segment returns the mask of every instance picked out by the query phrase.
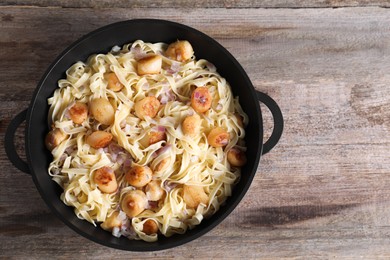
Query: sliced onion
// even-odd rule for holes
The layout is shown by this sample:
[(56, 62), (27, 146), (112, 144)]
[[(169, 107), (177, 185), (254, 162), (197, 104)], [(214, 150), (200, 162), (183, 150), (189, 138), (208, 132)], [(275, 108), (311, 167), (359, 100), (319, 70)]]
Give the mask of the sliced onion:
[(180, 74), (175, 74), (173, 75), (175, 80), (177, 81), (183, 78), (182, 77)]
[(225, 139), (223, 139), (220, 143), (223, 145), (227, 145), (229, 142), (229, 140)]
[(187, 112), (188, 116), (190, 116), (194, 115), (194, 110), (192, 109), (188, 109)]
[(122, 165), (125, 161), (127, 159), (127, 155), (124, 153), (119, 153), (117, 157), (116, 162), (120, 165)]
[(68, 109), (67, 108), (64, 114), (65, 119), (70, 120), (70, 114)]
[(59, 160), (59, 164), (62, 165), (68, 156), (66, 153), (64, 153), (60, 156)]
[(168, 99), (168, 101), (174, 101), (178, 98), (177, 97), (172, 91), (173, 90), (169, 90), (167, 93)]
[(181, 68), (181, 64), (178, 62), (172, 62), (172, 64), (170, 68), (173, 72), (172, 74), (179, 72)]
[(170, 149), (171, 149), (172, 146), (170, 144), (166, 144), (166, 145), (159, 149), (155, 152), (156, 154), (156, 156), (158, 156), (164, 153)]
[(71, 155), (75, 150), (76, 149), (72, 146), (70, 146), (66, 148), (65, 151), (66, 154)]
[(116, 45), (112, 47), (111, 52), (115, 54), (120, 52), (121, 48), (118, 46)]
[(128, 124), (126, 124), (124, 130), (125, 132), (129, 133), (131, 130), (131, 126)]
[(147, 205), (146, 209), (156, 209), (158, 206), (158, 201), (148, 201), (148, 205)]
[(114, 142), (111, 142), (108, 147), (108, 152), (111, 154), (119, 154), (120, 152), (124, 152), (124, 149), (120, 146)]
[(112, 235), (119, 238), (122, 234), (121, 234), (120, 230), (121, 232), (120, 228), (116, 227), (113, 227), (112, 231)]
[(142, 84), (141, 88), (143, 88), (141, 89), (146, 91), (150, 89), (150, 84), (148, 82), (144, 82), (146, 83)]
[(137, 46), (135, 47), (131, 47), (130, 52), (133, 53), (135, 59), (138, 60), (143, 58), (147, 56), (146, 52), (145, 52), (140, 48), (142, 47)]
[(127, 157), (123, 163), (122, 168), (124, 172), (126, 172), (131, 168), (132, 164), (132, 159), (129, 157)]
[(177, 183), (173, 183), (168, 181), (164, 181), (163, 186), (166, 191), (169, 192), (173, 189), (178, 185)]
[(216, 69), (215, 65), (210, 62), (207, 62), (206, 64), (206, 68), (207, 67), (209, 71), (214, 72), (216, 71)]
[(166, 95), (161, 95), (160, 102), (161, 104), (165, 104), (168, 103), (169, 99), (170, 98)]
[(165, 87), (164, 87), (163, 91), (158, 97), (161, 103), (164, 104), (168, 103), (170, 101), (175, 101), (177, 98), (175, 94), (175, 92), (174, 94), (168, 85)]
[(120, 233), (124, 236), (130, 239), (136, 239), (138, 237), (136, 232), (135, 232), (133, 228), (129, 222), (128, 220), (126, 223), (126, 224), (121, 226)]
[(117, 160), (117, 154), (110, 154), (111, 160), (112, 162), (116, 162)]
[(60, 174), (60, 169), (56, 168), (53, 168), (50, 170), (53, 175), (57, 175)]
[(157, 126), (158, 133), (159, 132), (165, 132), (166, 130), (167, 129), (163, 126)]
[(126, 213), (121, 210), (120, 209), (118, 216), (117, 215), (118, 220), (119, 220), (124, 224), (125, 224), (128, 218), (127, 217)]

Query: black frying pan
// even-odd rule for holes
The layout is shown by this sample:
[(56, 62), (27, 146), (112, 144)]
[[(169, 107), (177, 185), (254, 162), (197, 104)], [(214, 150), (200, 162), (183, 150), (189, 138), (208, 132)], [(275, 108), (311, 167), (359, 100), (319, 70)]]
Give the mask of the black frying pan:
[[(53, 212), (67, 225), (81, 235), (91, 240), (106, 246), (131, 251), (149, 251), (166, 249), (186, 243), (201, 236), (212, 229), (231, 213), (241, 200), (247, 191), (257, 170), (261, 155), (266, 153), (274, 147), (280, 138), (283, 130), (283, 117), (278, 105), (268, 96), (260, 92), (256, 92), (245, 71), (231, 54), (217, 42), (208, 36), (192, 28), (177, 23), (161, 20), (144, 19), (140, 20), (131, 20), (108, 25), (86, 35), (74, 43), (60, 55), (50, 66), (38, 84), (29, 107), (14, 118), (8, 127), (5, 137), (5, 148), (10, 161), (21, 171), (31, 174), (36, 186), (42, 197)], [(47, 172), (48, 166), (52, 159), (50, 152), (45, 148), (44, 141), (45, 136), (49, 130), (47, 117), (49, 108), (47, 101), (57, 87), (57, 81), (65, 76), (65, 72), (71, 65), (80, 60), (85, 61), (91, 54), (109, 52), (114, 45), (120, 46), (138, 39), (148, 42), (162, 42), (169, 43), (180, 39), (187, 40), (192, 44), (196, 57), (208, 60), (214, 64), (219, 72), (231, 85), (234, 96), (238, 95), (242, 107), (249, 117), (249, 123), (246, 129), (246, 138), (248, 163), (243, 167), (241, 180), (235, 187), (232, 195), (218, 212), (210, 218), (203, 220), (200, 225), (182, 235), (177, 235), (167, 238), (160, 236), (158, 242), (131, 241), (123, 237), (117, 238), (99, 227), (95, 227), (86, 221), (78, 219), (74, 213), (73, 208), (66, 206), (60, 199), (61, 189), (50, 177)], [(26, 129), (25, 138), (27, 162), (22, 161), (15, 151), (14, 142), (14, 135), (16, 128), (26, 119)], [(267, 142), (263, 145), (263, 122), (258, 100), (265, 104), (270, 110), (274, 119), (274, 127), (272, 135)]]

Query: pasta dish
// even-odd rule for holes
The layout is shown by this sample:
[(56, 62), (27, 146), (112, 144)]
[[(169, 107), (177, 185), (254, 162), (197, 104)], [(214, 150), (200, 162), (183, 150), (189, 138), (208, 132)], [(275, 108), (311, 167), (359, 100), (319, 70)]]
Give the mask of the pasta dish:
[(49, 176), (62, 187), (61, 200), (67, 205), (73, 207), (78, 218), (83, 219), (110, 232), (117, 237), (124, 236), (130, 239), (140, 239), (150, 242), (157, 241), (158, 237), (184, 233), (215, 213), (231, 194), (234, 186), (239, 180), (242, 166), (246, 163), (245, 126), (249, 119), (240, 106), (238, 98), (233, 96), (229, 83), (219, 75), (214, 65), (203, 59), (196, 60), (192, 46), (188, 41), (182, 40), (171, 43), (148, 43), (138, 40), (122, 47), (114, 46), (109, 53), (91, 55), (86, 62), (79, 61), (66, 70), (66, 77), (58, 81), (58, 87), (48, 101), (50, 107), (48, 116), (51, 130), (47, 135), (45, 142), (53, 157), (48, 169)]

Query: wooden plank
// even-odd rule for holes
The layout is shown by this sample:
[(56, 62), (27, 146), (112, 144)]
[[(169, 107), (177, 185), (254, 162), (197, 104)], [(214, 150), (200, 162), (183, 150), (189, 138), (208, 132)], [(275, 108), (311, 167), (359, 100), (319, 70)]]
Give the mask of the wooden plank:
[[(4, 132), (11, 118), (18, 112), (27, 107), (36, 84), (48, 65), (65, 47), (86, 33), (101, 26), (121, 20), (147, 17), (173, 20), (196, 28), (215, 38), (237, 58), (246, 70), (257, 89), (269, 94), (278, 102), (285, 116), (285, 132), (279, 144), (268, 154), (263, 156), (257, 174), (247, 195), (237, 208), (220, 226), (201, 238), (186, 245), (162, 252), (132, 253), (105, 248), (77, 235), (53, 216), (38, 193), (30, 177), (16, 170), (7, 159), (4, 150), (0, 149), (0, 162), (4, 169), (0, 176), (0, 257), (31, 258), (48, 258), (54, 255), (64, 258), (84, 257), (89, 258), (206, 258), (326, 258), (390, 258), (390, 148), (390, 75), (390, 10), (382, 8), (300, 9), (225, 9), (162, 9), (158, 8), (132, 9), (107, 8), (99, 9), (36, 8), (26, 7), (0, 7), (0, 87), (0, 147), (4, 144)], [(272, 128), (272, 117), (262, 105), (267, 137)], [(23, 154), (23, 130), (17, 132), (17, 150)]]
[(318, 0), (314, 1), (306, 0), (275, 0), (263, 0), (259, 1), (253, 0), (245, 0), (241, 1), (229, 0), (196, 1), (186, 0), (182, 1), (166, 0), (157, 1), (149, 0), (134, 0), (130, 1), (124, 0), (99, 0), (95, 1), (83, 0), (17, 0), (3, 0), (0, 5), (21, 6), (54, 7), (81, 8), (108, 8), (112, 7), (119, 8), (326, 8), (349, 7), (377, 6), (382, 7), (390, 7), (389, 1), (385, 0)]

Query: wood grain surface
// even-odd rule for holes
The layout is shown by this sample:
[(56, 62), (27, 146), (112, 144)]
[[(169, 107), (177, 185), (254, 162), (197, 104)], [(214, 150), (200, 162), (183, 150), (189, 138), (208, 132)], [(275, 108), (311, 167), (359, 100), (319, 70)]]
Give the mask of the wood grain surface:
[(3, 0), (0, 4), (4, 6), (9, 5), (49, 7), (84, 8), (109, 8), (113, 7), (118, 8), (327, 8), (373, 6), (386, 7), (390, 7), (390, 2), (387, 0), (306, 0), (241, 0), (240, 1), (234, 0), (202, 0), (198, 1), (186, 0), (177, 1), (173, 0), (162, 0), (158, 1), (150, 0), (134, 0), (130, 1), (126, 0), (97, 0), (93, 1), (89, 0)]
[[(163, 1), (158, 5), (151, 1), (81, 1), (15, 1), (5, 0), (0, 5), (0, 144), (4, 147), (4, 133), (11, 119), (28, 105), (38, 81), (51, 62), (65, 47), (86, 33), (110, 23), (133, 18), (158, 18), (171, 20), (189, 25), (213, 37), (230, 51), (244, 67), (256, 88), (274, 98), (282, 109), (285, 119), (285, 131), (280, 143), (268, 154), (263, 156), (256, 176), (246, 196), (233, 213), (216, 228), (204, 236), (183, 246), (159, 252), (142, 253), (126, 252), (103, 247), (78, 235), (55, 217), (41, 199), (31, 177), (16, 170), (7, 159), (4, 149), (0, 149), (0, 160), (3, 170), (0, 175), (0, 258), (30, 259), (55, 258), (71, 259), (178, 258), (239, 258), (243, 259), (306, 258), (390, 259), (390, 20), (390, 9), (379, 7), (389, 5), (389, 1), (317, 1), (313, 7), (354, 6), (349, 8), (313, 8), (309, 1), (201, 1), (205, 6), (194, 4), (196, 8), (189, 8), (192, 1), (183, 1), (182, 8), (173, 8), (173, 1)], [(16, 133), (17, 149), (23, 157), (24, 137), (23, 126)], [(272, 117), (262, 104), (267, 138), (272, 128)]]

